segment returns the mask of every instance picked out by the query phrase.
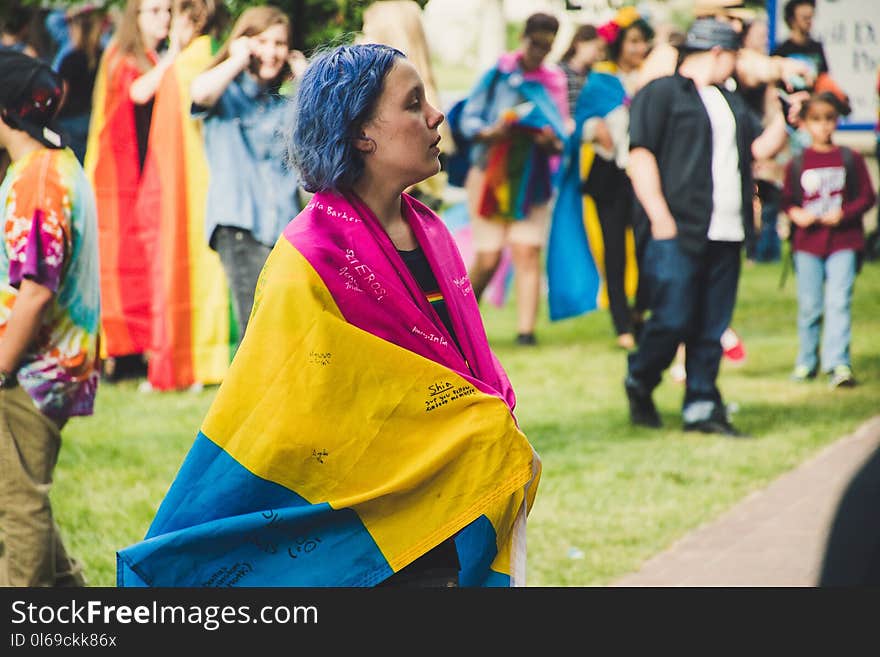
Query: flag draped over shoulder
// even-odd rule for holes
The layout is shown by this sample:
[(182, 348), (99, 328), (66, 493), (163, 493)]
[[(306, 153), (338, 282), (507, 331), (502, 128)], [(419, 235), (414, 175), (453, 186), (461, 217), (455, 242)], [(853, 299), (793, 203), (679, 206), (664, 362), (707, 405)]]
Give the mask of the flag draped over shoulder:
[(514, 395), (505, 373), (490, 350), (463, 263), (444, 223), (424, 206), (404, 194), (404, 207), (415, 235), (438, 279), (457, 339), (449, 334), (376, 219), (357, 199), (319, 192), (279, 239), (263, 269), (245, 338), (193, 445), (143, 541), (117, 552), (119, 586), (373, 586), (454, 535), (463, 586), (506, 586), (524, 583), (524, 530), (540, 474), (540, 461), (513, 417)]
[[(567, 139), (558, 181), (558, 193), (552, 216), (547, 255), (548, 303), (551, 320), (560, 320), (609, 306), (604, 281), (604, 241), (595, 203), (592, 197), (581, 192), (581, 184), (589, 175), (596, 153), (591, 143), (583, 143), (581, 137), (584, 123), (592, 117), (604, 117), (624, 103), (626, 92), (612, 65), (600, 64), (591, 72), (579, 96), (575, 112), (575, 130)], [(635, 244), (631, 229), (627, 229), (625, 287), (627, 294), (634, 295), (637, 283)]]
[(102, 357), (115, 357), (146, 352), (149, 344), (150, 328), (150, 276), (146, 248), (147, 237), (132, 210), (136, 201), (141, 173), (134, 104), (129, 95), (131, 84), (143, 74), (133, 57), (120, 52), (117, 43), (112, 42), (102, 57), (96, 77), (84, 168), (95, 192), (98, 222), (100, 265)]
[(550, 127), (558, 138), (564, 139), (566, 135), (563, 117), (543, 81), (538, 79), (526, 79), (520, 71), (506, 72), (499, 63), (498, 71), (484, 78), (495, 84), (502, 79), (517, 90), (525, 100), (520, 106), (509, 108), (505, 111), (506, 117), (512, 128), (511, 135), (492, 145), (488, 150), (483, 192), (481, 196), (479, 211), (481, 216), (509, 221), (525, 219), (532, 206), (547, 203), (553, 194), (551, 158), (534, 143), (534, 134)]
[(197, 38), (180, 53), (163, 77), (157, 92), (137, 212), (150, 231), (152, 288), (151, 308), (152, 323), (148, 379), (153, 387), (163, 390), (187, 387), (194, 383), (219, 383), (226, 373), (237, 338), (231, 316), (228, 285), (219, 257), (209, 246), (205, 232), (206, 197), (209, 173), (199, 122), (190, 117), (191, 100), (189, 88), (193, 78), (210, 66), (213, 48), (211, 37), (206, 35)]

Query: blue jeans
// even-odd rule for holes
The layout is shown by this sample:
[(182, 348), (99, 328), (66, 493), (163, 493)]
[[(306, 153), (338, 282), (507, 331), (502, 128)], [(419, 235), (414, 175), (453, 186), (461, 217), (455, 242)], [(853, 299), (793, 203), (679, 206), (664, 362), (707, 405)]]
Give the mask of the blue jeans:
[(780, 260), (781, 244), (777, 231), (777, 222), (780, 209), (781, 190), (772, 184), (761, 181), (758, 186), (761, 197), (761, 227), (755, 245), (754, 259), (758, 262), (774, 262)]
[(683, 415), (687, 423), (708, 420), (715, 411), (723, 409), (720, 393), (716, 384), (722, 353), (720, 337), (731, 321), (736, 298), (741, 262), (740, 254), (741, 244), (737, 242), (709, 242), (704, 252), (697, 255), (682, 251), (676, 239), (652, 240), (647, 244), (641, 267), (650, 295), (649, 303), (650, 315), (644, 326), (637, 350), (629, 354), (629, 378), (649, 392), (659, 384), (664, 370), (671, 364), (680, 343), (684, 343), (686, 350), (686, 390), (683, 406)]
[(825, 258), (799, 251), (794, 253), (794, 263), (797, 281), (798, 315), (797, 320), (799, 347), (796, 364), (804, 366), (811, 372), (816, 372), (819, 364), (819, 348), (820, 332), (824, 328), (821, 349), (821, 370), (828, 372), (838, 365), (850, 365), (851, 305), (856, 269), (856, 253), (851, 249), (836, 252)]

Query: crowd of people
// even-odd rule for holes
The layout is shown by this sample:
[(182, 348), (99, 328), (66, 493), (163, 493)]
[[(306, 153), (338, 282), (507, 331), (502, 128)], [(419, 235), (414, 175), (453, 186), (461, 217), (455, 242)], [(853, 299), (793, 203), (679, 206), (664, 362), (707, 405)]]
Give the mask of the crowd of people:
[[(684, 384), (683, 429), (738, 437), (716, 383), (722, 356), (742, 360), (745, 351), (738, 333), (731, 327), (741, 263), (780, 261), (783, 228), (790, 236), (798, 282), (798, 331), (800, 350), (791, 378), (802, 382), (824, 372), (833, 388), (855, 385), (850, 356), (850, 307), (855, 273), (865, 249), (863, 217), (877, 199), (863, 157), (830, 141), (840, 117), (849, 113), (849, 98), (831, 76), (821, 43), (811, 38), (814, 0), (789, 0), (783, 12), (791, 36), (769, 54), (767, 19), (731, 0), (705, 0), (695, 3), (695, 20), (686, 35), (664, 24), (656, 27), (634, 7), (624, 7), (606, 24), (579, 26), (559, 65), (547, 61), (559, 24), (552, 15), (536, 13), (527, 20), (520, 49), (506, 55), (477, 82), (452, 130), (470, 140), (471, 168), (466, 181), (476, 255), (469, 275), (478, 299), (499, 263), (503, 247), (513, 255), (518, 307), (518, 344), (532, 345), (538, 301), (537, 262), (545, 245), (549, 314), (556, 321), (607, 306), (618, 345), (629, 353), (625, 388), (633, 424), (651, 427), (662, 425), (651, 394), (667, 369)], [(817, 113), (824, 115), (827, 124), (819, 131)]]
[[(6, 422), (0, 464), (14, 474), (4, 489), (0, 583), (19, 585), (83, 584), (82, 568), (66, 553), (47, 501), (62, 428), (70, 416), (91, 414), (99, 378), (146, 373), (141, 390), (177, 390), (224, 382), (144, 542), (119, 551), (119, 581), (124, 585), (220, 585), (247, 577), (249, 585), (376, 585), (437, 587), (523, 583), (525, 518), (533, 502), (542, 463), (514, 420), (515, 393), (487, 341), (478, 304), (509, 253), (516, 295), (517, 345), (533, 347), (546, 270), (549, 314), (556, 321), (606, 306), (628, 366), (623, 390), (634, 426), (661, 427), (651, 394), (679, 353), (684, 367), (683, 430), (737, 437), (716, 381), (735, 306), (742, 261), (779, 259), (778, 214), (788, 216), (797, 278), (799, 351), (791, 378), (803, 382), (825, 371), (833, 387), (855, 385), (849, 351), (851, 294), (865, 244), (862, 217), (877, 200), (862, 156), (831, 141), (839, 116), (849, 111), (847, 95), (833, 82), (820, 44), (809, 37), (814, 0), (789, 0), (784, 13), (792, 35), (774, 54), (766, 53), (766, 23), (723, 0), (701, 0), (686, 33), (625, 7), (605, 24), (579, 26), (558, 65), (547, 61), (561, 24), (551, 13), (535, 12), (525, 21), (519, 46), (483, 73), (449, 124), (441, 108), (414, 2), (377, 2), (356, 45), (320, 48), (309, 60), (292, 46), (290, 17), (274, 6), (250, 7), (232, 22), (221, 0), (128, 0), (117, 16), (87, 3), (46, 18), (55, 46), (48, 54), (26, 39), (20, 15), (5, 24), (0, 52), (0, 146), (11, 162), (0, 187), (6, 285), (0, 327), (0, 409)], [(467, 263), (441, 216), (445, 159), (452, 149), (467, 153), (466, 192), (474, 256)], [(384, 30), (383, 6), (413, 19), (407, 31)], [(310, 553), (304, 569), (290, 564)]]

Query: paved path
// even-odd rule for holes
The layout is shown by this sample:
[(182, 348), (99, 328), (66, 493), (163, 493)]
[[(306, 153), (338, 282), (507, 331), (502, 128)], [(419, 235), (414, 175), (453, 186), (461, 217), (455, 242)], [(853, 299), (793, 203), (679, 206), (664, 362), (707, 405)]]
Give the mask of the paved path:
[(837, 440), (801, 466), (781, 476), (766, 488), (751, 495), (713, 522), (694, 530), (662, 553), (648, 560), (638, 572), (623, 577), (611, 585), (624, 587), (679, 586), (694, 587), (727, 586), (809, 587), (817, 584), (830, 524), (833, 518), (841, 495), (853, 475), (873, 452), (880, 448), (880, 415), (861, 425), (854, 433)]

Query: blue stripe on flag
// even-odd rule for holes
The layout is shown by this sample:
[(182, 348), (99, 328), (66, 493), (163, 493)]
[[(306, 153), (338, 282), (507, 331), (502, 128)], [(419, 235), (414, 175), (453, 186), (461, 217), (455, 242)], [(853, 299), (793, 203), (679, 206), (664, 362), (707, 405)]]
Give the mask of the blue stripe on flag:
[(488, 518), (484, 514), (463, 529), (455, 536), (455, 543), (460, 563), (459, 584), (463, 587), (510, 587), (510, 576), (490, 570), (491, 563), (497, 554), (497, 538), (495, 530)]
[(117, 581), (119, 586), (357, 586), (371, 586), (389, 577), (393, 572), (372, 537), (352, 509), (332, 509), (327, 503), (311, 504), (292, 491), (253, 474), (200, 432), (144, 540), (117, 553)]

